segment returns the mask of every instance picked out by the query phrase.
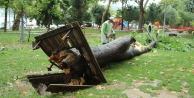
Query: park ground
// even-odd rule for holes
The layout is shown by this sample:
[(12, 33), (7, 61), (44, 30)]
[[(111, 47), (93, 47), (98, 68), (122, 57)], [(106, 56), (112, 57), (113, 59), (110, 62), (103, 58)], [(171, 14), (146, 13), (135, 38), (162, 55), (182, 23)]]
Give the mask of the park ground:
[[(38, 35), (45, 30), (32, 30), (33, 34), (32, 32), (29, 43), (27, 40), (29, 35), (25, 30), (25, 42), (19, 42), (20, 32), (9, 31), (5, 34), (1, 29), (0, 34), (0, 63), (1, 61), (0, 70), (1, 75), (0, 80), (0, 97), (3, 98), (49, 98), (53, 97), (58, 98), (65, 98), (63, 97), (72, 98), (108, 98), (165, 98), (194, 98), (194, 60), (194, 49), (190, 49), (189, 51), (180, 51), (166, 50), (157, 48), (153, 48), (150, 52), (140, 55), (128, 60), (119, 62), (114, 62), (110, 63), (104, 68), (102, 68), (102, 72), (106, 79), (107, 79), (107, 83), (103, 83), (88, 89), (78, 90), (75, 92), (65, 92), (57, 94), (48, 94), (41, 97), (27, 80), (25, 76), (30, 75), (45, 74), (63, 72), (55, 67), (52, 72), (48, 72), (46, 68), (50, 65), (47, 60), (48, 58), (41, 49), (36, 50), (32, 50), (32, 42), (34, 39), (33, 37)], [(86, 28), (84, 31), (85, 36), (90, 46), (96, 46), (100, 45), (100, 34), (99, 30)], [(193, 45), (194, 41), (194, 35), (188, 34), (185, 32), (174, 41), (184, 39), (190, 41)], [(120, 37), (128, 35), (129, 36), (134, 36), (129, 32), (123, 32), (117, 31), (117, 36)], [(177, 43), (177, 47), (181, 45), (178, 44)], [(141, 35), (145, 36), (144, 34)], [(139, 38), (136, 39), (139, 40)]]

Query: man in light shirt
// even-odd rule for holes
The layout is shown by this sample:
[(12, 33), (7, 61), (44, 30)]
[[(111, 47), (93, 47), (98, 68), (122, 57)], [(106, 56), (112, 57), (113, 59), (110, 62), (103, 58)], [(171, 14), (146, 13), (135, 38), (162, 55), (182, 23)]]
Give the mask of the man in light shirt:
[(108, 43), (111, 39), (115, 39), (115, 31), (113, 30), (113, 26), (114, 20), (113, 22), (114, 18), (115, 17), (110, 17), (109, 19), (102, 24), (101, 31), (101, 43), (104, 44)]

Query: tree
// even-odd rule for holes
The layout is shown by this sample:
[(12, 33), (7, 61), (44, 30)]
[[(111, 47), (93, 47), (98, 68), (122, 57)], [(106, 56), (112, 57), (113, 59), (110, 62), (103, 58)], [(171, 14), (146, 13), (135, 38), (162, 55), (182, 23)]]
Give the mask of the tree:
[(192, 20), (191, 22), (190, 20), (190, 24), (193, 28), (194, 26), (194, 20)]
[(185, 4), (186, 4), (187, 7), (186, 7), (189, 12), (194, 13), (194, 0), (186, 0)]
[(74, 6), (77, 10), (77, 16), (79, 16), (79, 17), (75, 19), (78, 21), (80, 21), (78, 22), (82, 24), (82, 20), (84, 13), (83, 7), (86, 5), (86, 0), (73, 0), (71, 1), (73, 8)]
[[(102, 17), (102, 13), (103, 13), (105, 9), (104, 10), (104, 6), (100, 5), (95, 5), (91, 10), (92, 16), (94, 17), (95, 23), (99, 25), (99, 27), (102, 23), (101, 24)], [(106, 19), (107, 19), (109, 18), (107, 17), (111, 15), (106, 15), (105, 18)]]
[(63, 1), (59, 0), (37, 0), (34, 4), (33, 6), (35, 7), (38, 13), (34, 15), (34, 17), (36, 20), (38, 25), (44, 25), (47, 29), (47, 31), (50, 31), (50, 25), (53, 24), (54, 19), (55, 20), (60, 20), (62, 18), (61, 13), (62, 7), (61, 9), (60, 3), (63, 3)]
[[(161, 6), (161, 9), (165, 9), (165, 8), (164, 4), (165, 6), (165, 2), (167, 6), (171, 6), (172, 8), (176, 10), (176, 14), (178, 11), (179, 18), (178, 17), (174, 17), (179, 19), (176, 19), (178, 20), (178, 24), (177, 21), (173, 22), (177, 25), (186, 25), (190, 22), (189, 21), (193, 20), (193, 16), (194, 17), (192, 13), (191, 12), (192, 6), (193, 6), (192, 4), (193, 0), (160, 0), (162, 1), (158, 4)], [(163, 22), (161, 19), (161, 23)], [(163, 14), (165, 13), (160, 13)], [(160, 16), (161, 18), (161, 15)], [(168, 15), (167, 16), (168, 18)]]
[(137, 3), (138, 3), (140, 11), (139, 17), (139, 21), (138, 32), (143, 32), (143, 28), (142, 30), (143, 25), (143, 21), (144, 17), (145, 9), (149, 0), (146, 0), (144, 3), (144, 0), (133, 0)]
[(139, 32), (143, 32), (142, 25), (143, 27), (144, 12), (145, 14), (143, 4), (143, 0), (140, 0), (139, 7), (140, 11), (139, 22), (138, 30)]
[(179, 15), (181, 18), (180, 23), (177, 25), (187, 25), (188, 26), (189, 21), (193, 20), (194, 18), (194, 14), (189, 11), (187, 6), (183, 6), (183, 5), (187, 5), (187, 1), (189, 0), (182, 0), (177, 2), (176, 1), (173, 5), (173, 9), (174, 8), (178, 11)]
[(7, 28), (7, 12), (9, 4), (9, 0), (6, 0), (5, 3), (5, 14), (4, 27), (4, 32), (6, 32)]
[(177, 4), (174, 3), (181, 1), (182, 0), (161, 0), (159, 3), (160, 6), (161, 4), (161, 8), (164, 9), (165, 9), (165, 4), (167, 6), (171, 5), (172, 7)]
[(174, 26), (180, 23), (180, 17), (177, 10), (173, 8), (171, 8), (173, 7), (169, 5), (166, 9), (166, 15), (167, 13), (166, 20), (166, 24), (169, 25)]
[(18, 31), (19, 30), (20, 20), (22, 16), (22, 9), (24, 12), (25, 7), (23, 6), (27, 4), (23, 4), (26, 3), (21, 0), (11, 0), (10, 3), (10, 7), (13, 11), (15, 15), (14, 19), (14, 23), (12, 29), (14, 31)]
[(128, 7), (124, 8), (124, 14), (123, 18), (127, 21), (138, 20), (139, 13), (139, 9), (137, 7), (133, 6), (126, 6)]
[(61, 10), (60, 9), (61, 14), (60, 12), (61, 18), (57, 20), (53, 20), (53, 23), (57, 25), (58, 26), (60, 24), (67, 24), (68, 22), (68, 18), (70, 18), (70, 14), (69, 16), (68, 12), (71, 6), (70, 3), (70, 1), (66, 0), (62, 0), (64, 1), (60, 1), (59, 5)]
[[(70, 8), (69, 6), (68, 11), (65, 11), (65, 13), (67, 17), (66, 19), (68, 22), (79, 21), (79, 22), (81, 25), (83, 20), (84, 22), (86, 19), (85, 15), (86, 16), (88, 16), (88, 18), (90, 17), (88, 13), (88, 11), (89, 13), (91, 9), (88, 8), (92, 8), (97, 2), (96, 0), (68, 0), (70, 4)], [(87, 20), (89, 21), (91, 19)]]
[(90, 22), (91, 20), (91, 14), (89, 12), (85, 12), (83, 16), (83, 21)]
[[(139, 17), (138, 19), (139, 15), (139, 8), (135, 6), (131, 5), (126, 5), (128, 6), (123, 7), (123, 11), (121, 10), (117, 10), (117, 17), (122, 17), (123, 19), (124, 20), (129, 22), (127, 23), (132, 22), (131, 24), (133, 25), (135, 22), (136, 21), (138, 21)], [(129, 23), (128, 26), (126, 27), (129, 27)]]
[(105, 20), (105, 18), (109, 10), (111, 2), (112, 2), (112, 0), (108, 0), (108, 3), (106, 8), (102, 15), (101, 25)]
[(160, 6), (155, 3), (151, 3), (146, 11), (145, 18), (145, 20), (147, 20), (153, 23), (162, 19), (160, 17), (161, 14), (159, 13), (162, 13), (162, 10)]
[(0, 3), (0, 8), (3, 7), (1, 8), (5, 8), (5, 12), (4, 25), (4, 32), (6, 32), (7, 26), (7, 12), (9, 4), (9, 0), (1, 0)]

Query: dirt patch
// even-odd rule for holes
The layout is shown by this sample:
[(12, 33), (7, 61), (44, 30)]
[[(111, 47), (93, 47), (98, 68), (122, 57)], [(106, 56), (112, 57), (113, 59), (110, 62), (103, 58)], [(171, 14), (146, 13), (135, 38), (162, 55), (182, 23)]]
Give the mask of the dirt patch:
[(151, 98), (151, 95), (143, 92), (141, 91), (137, 88), (132, 88), (127, 90), (126, 90), (121, 93), (127, 94), (126, 95), (130, 98)]
[(23, 94), (25, 94), (29, 93), (29, 90), (31, 87), (28, 83), (27, 81), (16, 80), (15, 83), (14, 87), (18, 90)]
[[(154, 86), (156, 87), (160, 81), (158, 80), (152, 81), (152, 83), (146, 83), (143, 81), (139, 81), (135, 80), (132, 82), (132, 86), (131, 88), (124, 91), (122, 93), (126, 94), (129, 98), (150, 98), (154, 96), (152, 96), (148, 93), (143, 92), (138, 88), (139, 86), (148, 85)], [(163, 89), (161, 90), (148, 90), (151, 92), (156, 94), (157, 95), (153, 97), (160, 98), (178, 98), (180, 96), (185, 96), (185, 94), (186, 93), (182, 92), (168, 91), (167, 88), (163, 87)]]
[(100, 37), (100, 33), (98, 34), (94, 34), (96, 33), (92, 34), (94, 33), (89, 33), (85, 35), (88, 36), (98, 36), (99, 35)]
[(114, 89), (124, 89), (126, 84), (125, 82), (120, 83), (122, 84), (117, 84), (105, 86), (105, 88)]

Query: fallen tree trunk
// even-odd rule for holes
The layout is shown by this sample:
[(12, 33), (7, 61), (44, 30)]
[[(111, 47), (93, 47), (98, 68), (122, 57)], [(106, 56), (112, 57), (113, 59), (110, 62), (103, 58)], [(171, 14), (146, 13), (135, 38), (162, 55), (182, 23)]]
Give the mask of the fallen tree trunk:
[(154, 47), (155, 47), (155, 46), (157, 42), (158, 41), (152, 41), (148, 46), (138, 45), (130, 46), (130, 48), (126, 51), (117, 55), (117, 58), (113, 58), (114, 61), (119, 61), (126, 60), (131, 58), (142, 54), (148, 52)]
[[(120, 38), (109, 43), (101, 46), (97, 46), (91, 47), (92, 53), (93, 51), (94, 56), (99, 64), (100, 67), (104, 67), (107, 63), (118, 61), (121, 61), (129, 59), (135, 56), (137, 56), (141, 54), (145, 53), (149, 51), (154, 47), (155, 47), (155, 46), (157, 42), (157, 40), (152, 41), (148, 46), (144, 46), (137, 42), (134, 41), (136, 41), (133, 37), (127, 36), (126, 37)], [(132, 44), (133, 43), (135, 44)]]
[[(105, 64), (112, 62), (116, 62), (126, 60), (136, 56), (140, 55), (149, 51), (156, 45), (157, 41), (158, 40), (153, 40), (148, 46), (144, 46), (142, 45), (138, 42), (136, 42), (135, 38), (134, 38), (130, 36), (126, 36), (121, 38), (120, 38), (110, 42), (111, 43), (104, 44), (106, 45), (96, 46), (90, 47), (92, 52), (100, 67), (103, 67), (107, 65)], [(77, 72), (82, 71), (83, 71), (83, 69), (82, 67), (78, 68), (77, 64), (72, 64), (74, 65), (69, 64), (66, 62), (62, 62), (65, 61), (78, 62), (80, 65), (80, 67), (82, 63), (81, 62), (82, 60), (80, 58), (82, 57), (77, 57), (78, 59), (73, 59), (71, 58), (75, 58), (71, 56), (73, 55), (68, 55), (70, 56), (66, 56), (60, 60), (58, 60), (58, 56), (56, 57), (58, 62), (55, 61), (55, 63), (58, 63), (58, 65), (61, 69), (61, 65), (59, 65), (64, 63), (68, 65), (69, 65), (69, 69), (71, 65), (71, 68), (77, 71)], [(77, 55), (77, 56), (81, 56), (81, 54), (76, 50), (78, 49), (71, 49), (72, 53), (78, 54)], [(61, 55), (62, 55), (60, 51), (58, 54)], [(51, 60), (52, 56), (52, 54), (50, 58)], [(69, 53), (64, 53), (67, 54)]]
[(136, 41), (133, 37), (129, 36), (125, 36), (125, 37), (120, 38), (109, 43), (99, 46), (90, 47), (94, 55), (94, 56), (101, 67), (105, 65), (104, 64), (108, 63), (113, 61), (113, 58), (115, 58), (115, 56), (126, 51), (127, 49), (128, 51), (128, 49), (132, 43)]

